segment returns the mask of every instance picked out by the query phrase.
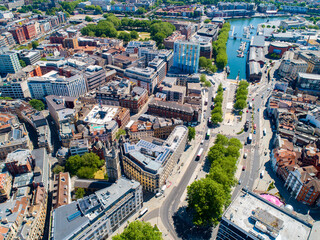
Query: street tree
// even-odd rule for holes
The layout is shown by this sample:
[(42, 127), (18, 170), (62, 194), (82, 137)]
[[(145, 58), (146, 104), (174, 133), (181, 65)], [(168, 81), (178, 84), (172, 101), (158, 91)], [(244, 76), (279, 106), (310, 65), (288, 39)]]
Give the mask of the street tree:
[(203, 84), (206, 80), (206, 75), (205, 74), (201, 74), (200, 78), (200, 82), (203, 82)]
[(194, 213), (193, 217), (193, 221), (195, 225), (200, 225), (204, 226), (210, 224), (217, 224), (219, 219), (220, 218), (224, 208), (226, 200), (226, 195), (223, 189), (223, 185), (220, 184), (209, 178), (204, 178), (194, 182), (187, 188), (187, 199), (189, 208), (193, 209)]
[(192, 139), (195, 139), (196, 131), (195, 133), (195, 128), (194, 127), (190, 127), (189, 125), (188, 130), (188, 139), (189, 143)]
[(39, 46), (39, 45), (38, 41), (32, 41), (32, 48), (35, 49)]
[(115, 235), (117, 236), (112, 237), (112, 240), (158, 240), (162, 240), (162, 233), (161, 233), (156, 225), (153, 226), (148, 222), (137, 221), (139, 220), (132, 222), (124, 229), (124, 231), (120, 234)]

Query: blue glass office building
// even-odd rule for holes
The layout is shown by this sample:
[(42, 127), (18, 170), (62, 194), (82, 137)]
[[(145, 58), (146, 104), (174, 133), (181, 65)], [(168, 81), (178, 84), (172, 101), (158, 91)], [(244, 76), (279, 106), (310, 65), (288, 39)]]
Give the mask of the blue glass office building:
[(199, 60), (200, 54), (200, 43), (183, 41), (179, 41), (174, 43), (174, 54), (173, 67), (180, 70), (185, 73), (197, 73), (198, 71)]

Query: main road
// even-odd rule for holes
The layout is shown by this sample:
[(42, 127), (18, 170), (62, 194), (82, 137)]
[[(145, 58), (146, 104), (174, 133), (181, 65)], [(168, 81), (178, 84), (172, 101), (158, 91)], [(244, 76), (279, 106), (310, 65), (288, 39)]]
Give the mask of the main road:
[[(164, 202), (160, 208), (160, 217), (162, 222), (164, 226), (168, 231), (174, 239), (179, 239), (175, 232), (174, 225), (172, 219), (173, 214), (177, 211), (180, 203), (180, 200), (189, 183), (192, 176), (195, 171), (198, 164), (201, 163), (201, 159), (196, 161), (197, 154), (200, 148), (202, 148), (205, 150), (202, 152), (206, 152), (209, 146), (209, 140), (205, 139), (203, 144), (198, 148), (195, 155), (194, 155), (192, 160), (182, 178), (178, 185), (173, 188), (170, 193), (166, 198)], [(214, 87), (210, 87), (208, 90), (208, 102), (206, 112), (207, 113), (211, 112), (210, 105), (211, 107)], [(205, 135), (208, 129), (208, 128), (206, 123), (203, 133)], [(209, 118), (208, 114), (206, 114), (205, 122)]]

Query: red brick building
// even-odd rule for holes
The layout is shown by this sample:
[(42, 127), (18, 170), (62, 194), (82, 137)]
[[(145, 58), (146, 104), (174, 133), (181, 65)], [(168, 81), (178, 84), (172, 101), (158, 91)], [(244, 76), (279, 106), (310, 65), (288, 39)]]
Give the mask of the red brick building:
[(25, 33), (23, 29), (23, 27), (17, 26), (15, 27), (14, 27), (10, 29), (9, 28), (9, 32), (13, 35), (13, 37), (18, 44), (22, 44), (22, 43), (26, 42), (26, 38)]
[(50, 36), (49, 40), (50, 38), (50, 43), (54, 44), (52, 43), (62, 44), (63, 46), (64, 38), (65, 40), (68, 36), (68, 34), (66, 32), (62, 31), (58, 31), (54, 33)]
[(188, 104), (180, 104), (176, 102), (170, 102), (164, 101), (154, 100), (149, 104), (148, 113), (169, 118), (174, 118), (182, 120), (186, 122), (197, 121), (198, 121), (198, 111), (192, 108), (192, 106)]
[(303, 167), (298, 169), (301, 174), (301, 176), (300, 180), (302, 184), (301, 188), (296, 198), (299, 201), (305, 204), (310, 205), (314, 205), (319, 196), (320, 192), (320, 180), (316, 177), (319, 173), (317, 169), (313, 166), (306, 166), (308, 167)]
[(24, 25), (23, 26), (23, 30), (25, 34), (26, 39), (32, 39), (36, 37), (36, 29), (34, 24), (32, 23), (28, 23)]
[(31, 154), (30, 150), (24, 149), (19, 149), (15, 151), (8, 154), (6, 159), (5, 164), (9, 172), (13, 175), (25, 173), (33, 171), (32, 170), (33, 162), (33, 158)]
[(140, 87), (134, 87), (131, 93), (132, 96), (130, 96), (120, 97), (119, 102), (120, 106), (125, 108), (129, 108), (132, 113), (138, 113), (145, 104), (147, 103), (148, 99), (148, 92), (147, 90)]
[(282, 56), (282, 55), (292, 47), (290, 44), (283, 42), (273, 42), (271, 43), (270, 44), (268, 49), (268, 53), (270, 54), (274, 53), (280, 55), (281, 58)]

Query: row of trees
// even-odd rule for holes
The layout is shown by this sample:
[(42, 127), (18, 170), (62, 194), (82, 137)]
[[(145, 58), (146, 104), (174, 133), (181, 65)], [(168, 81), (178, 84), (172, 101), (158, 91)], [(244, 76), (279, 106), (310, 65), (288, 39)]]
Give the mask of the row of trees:
[(216, 65), (218, 69), (222, 69), (226, 66), (228, 61), (226, 47), (227, 41), (229, 36), (230, 26), (231, 26), (229, 22), (225, 23), (219, 33), (218, 39), (213, 44), (213, 55), (215, 59)]
[(234, 105), (234, 108), (238, 110), (241, 110), (247, 107), (247, 103), (248, 89), (249, 83), (245, 80), (243, 80), (239, 82), (239, 84), (236, 95), (236, 101)]
[(199, 67), (204, 69), (208, 72), (215, 73), (217, 71), (217, 67), (216, 66), (212, 64), (212, 60), (210, 59), (205, 58), (207, 57), (200, 57), (199, 60)]
[[(94, 153), (90, 152), (91, 153), (86, 153), (82, 156), (77, 155), (69, 157), (66, 162), (65, 169), (67, 171), (72, 175), (76, 175), (80, 178), (93, 179), (94, 177), (95, 172), (97, 172), (104, 164), (104, 160), (100, 159), (100, 157)], [(107, 175), (105, 175), (105, 179), (107, 179)]]
[(234, 138), (229, 139), (221, 134), (218, 134), (214, 146), (209, 149), (208, 158), (211, 164), (210, 173), (204, 178), (193, 182), (187, 189), (187, 194), (188, 208), (193, 210), (193, 220), (194, 224), (204, 226), (213, 224), (217, 224), (222, 214), (225, 207), (227, 207), (230, 202), (231, 196), (231, 188), (235, 183), (234, 174), (236, 170), (237, 159), (239, 158), (242, 145), (238, 139)]
[[(151, 38), (156, 41), (158, 46), (163, 43), (163, 40), (170, 35), (175, 31), (175, 27), (170, 23), (166, 22), (162, 22), (158, 20), (148, 21), (150, 20), (135, 20), (127, 18), (119, 19), (115, 15), (111, 14), (104, 14), (105, 20), (100, 20), (97, 25), (93, 24), (89, 24), (84, 28), (81, 29), (81, 34), (89, 36), (106, 37), (110, 37), (114, 38), (117, 37), (126, 41), (138, 38), (138, 34), (135, 30), (151, 32), (150, 33)], [(118, 34), (118, 30), (131, 30), (131, 33), (122, 32)]]
[(214, 99), (214, 108), (211, 113), (211, 120), (214, 125), (215, 125), (223, 121), (223, 113), (222, 109), (223, 95), (223, 90), (221, 82), (218, 87), (217, 94), (215, 98)]

